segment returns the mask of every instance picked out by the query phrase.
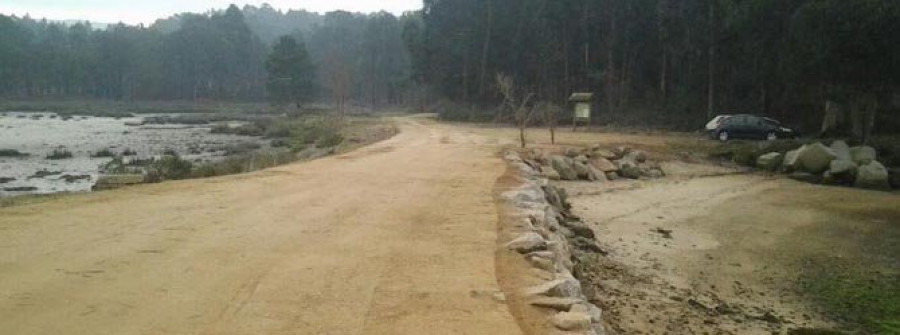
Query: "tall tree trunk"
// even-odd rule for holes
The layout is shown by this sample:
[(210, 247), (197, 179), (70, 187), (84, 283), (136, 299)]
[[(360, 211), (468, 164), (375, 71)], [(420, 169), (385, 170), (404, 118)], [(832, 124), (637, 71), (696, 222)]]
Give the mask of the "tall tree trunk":
[(710, 118), (714, 117), (715, 111), (715, 71), (716, 49), (716, 42), (715, 7), (714, 0), (709, 0), (709, 40), (708, 63), (708, 102), (707, 117)]
[(491, 42), (493, 26), (493, 0), (486, 0), (487, 12), (487, 23), (484, 40), (482, 51), (481, 68), (480, 70), (479, 97), (483, 98), (485, 92), (487, 76), (487, 65)]
[(667, 101), (668, 69), (668, 54), (666, 49), (663, 45), (663, 51), (661, 69), (660, 79), (660, 83), (659, 90), (660, 88), (661, 105), (664, 112), (667, 106)]
[(524, 125), (519, 127), (520, 133), (520, 139), (521, 147), (524, 148), (526, 147), (525, 128), (525, 126)]
[(467, 104), (470, 101), (469, 96), (469, 91), (470, 77), (469, 73), (470, 63), (470, 55), (468, 49), (465, 52), (463, 68), (463, 102)]
[(610, 27), (607, 33), (607, 51), (606, 78), (606, 87), (607, 113), (611, 113), (614, 111), (616, 104), (615, 98), (617, 94), (615, 89), (616, 83), (616, 69), (614, 55), (615, 40), (617, 32), (616, 14), (613, 7), (609, 7), (609, 13)]
[(550, 130), (551, 138), (551, 144), (554, 145), (555, 145), (555, 141), (556, 125), (554, 124), (555, 125), (551, 125), (549, 129)]

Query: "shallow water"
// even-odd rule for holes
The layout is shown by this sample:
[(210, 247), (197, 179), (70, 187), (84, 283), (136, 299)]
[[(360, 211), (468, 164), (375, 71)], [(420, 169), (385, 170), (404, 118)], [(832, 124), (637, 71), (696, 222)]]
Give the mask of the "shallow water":
[[(30, 194), (42, 194), (89, 191), (98, 178), (100, 167), (109, 162), (112, 158), (91, 158), (92, 154), (103, 149), (109, 149), (117, 154), (127, 149), (137, 152), (137, 158), (149, 158), (160, 155), (167, 150), (174, 150), (185, 158), (196, 162), (213, 161), (224, 158), (224, 147), (248, 142), (263, 144), (262, 140), (248, 137), (210, 133), (210, 126), (164, 125), (139, 125), (144, 117), (158, 116), (152, 115), (120, 119), (77, 116), (69, 120), (64, 120), (52, 113), (10, 113), (0, 113), (0, 149), (13, 149), (30, 155), (25, 157), (0, 157), (0, 178), (15, 178), (14, 182), (0, 183), (0, 197)], [(74, 158), (61, 160), (50, 160), (45, 157), (59, 147), (73, 152)], [(41, 178), (30, 177), (42, 170), (51, 171), (53, 175)], [(91, 176), (86, 179), (70, 182), (63, 179), (67, 176)], [(6, 188), (35, 187), (34, 191), (5, 191)]]

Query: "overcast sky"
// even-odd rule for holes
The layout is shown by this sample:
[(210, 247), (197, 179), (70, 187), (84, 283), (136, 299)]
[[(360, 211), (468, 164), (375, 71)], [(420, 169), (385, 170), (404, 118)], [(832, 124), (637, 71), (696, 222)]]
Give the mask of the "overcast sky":
[(81, 0), (0, 0), (0, 13), (8, 15), (14, 14), (18, 16), (29, 14), (34, 18), (46, 18), (54, 20), (87, 20), (104, 23), (112, 23), (123, 22), (131, 24), (143, 23), (150, 24), (157, 19), (184, 12), (204, 12), (210, 9), (223, 9), (232, 3), (242, 6), (246, 4), (257, 5), (268, 3), (278, 9), (304, 9), (317, 12), (324, 12), (336, 10), (344, 10), (358, 12), (373, 12), (384, 10), (398, 14), (408, 10), (421, 9), (423, 0), (272, 0), (264, 1), (242, 0)]

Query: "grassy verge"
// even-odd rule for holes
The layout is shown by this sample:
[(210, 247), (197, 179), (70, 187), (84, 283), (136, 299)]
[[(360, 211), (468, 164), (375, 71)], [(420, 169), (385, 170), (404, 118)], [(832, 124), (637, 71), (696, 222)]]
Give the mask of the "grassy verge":
[(822, 307), (835, 319), (854, 328), (859, 327), (872, 334), (900, 334), (900, 275), (895, 271), (885, 272), (876, 268), (865, 268), (845, 259), (835, 259), (823, 260), (808, 260), (802, 272), (799, 284), (801, 292)]
[(819, 213), (813, 224), (798, 227), (771, 248), (773, 266), (785, 266), (787, 276), (783, 283), (798, 293), (801, 298), (821, 314), (836, 322), (849, 334), (900, 334), (900, 222), (895, 221), (900, 215), (895, 196), (876, 192), (860, 192), (834, 189), (795, 197), (780, 199), (786, 208), (804, 209), (797, 213), (810, 211)]
[(222, 161), (198, 165), (175, 154), (170, 154), (141, 166), (126, 166), (119, 160), (114, 160), (106, 170), (112, 173), (144, 173), (148, 182), (156, 182), (220, 176), (251, 172), (299, 161), (317, 158), (351, 150), (369, 144), (386, 139), (397, 133), (397, 129), (390, 123), (378, 118), (352, 118), (341, 121), (323, 117), (309, 117), (302, 119), (285, 119), (266, 121), (260, 121), (234, 128), (223, 126), (213, 130), (220, 133), (240, 134), (250, 136), (264, 136), (272, 140), (272, 148), (265, 150), (243, 150)]

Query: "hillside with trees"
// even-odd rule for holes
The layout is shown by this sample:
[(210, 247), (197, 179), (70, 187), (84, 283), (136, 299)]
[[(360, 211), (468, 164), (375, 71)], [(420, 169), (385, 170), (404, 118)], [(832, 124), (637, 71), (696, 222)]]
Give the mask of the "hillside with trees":
[[(563, 104), (570, 93), (580, 91), (595, 93), (601, 121), (631, 124), (654, 123), (693, 129), (714, 114), (745, 112), (772, 116), (814, 128), (820, 123), (826, 101), (831, 100), (842, 104), (862, 117), (878, 118), (882, 130), (898, 130), (896, 87), (900, 82), (900, 2), (879, 0), (683, 0), (426, 0), (420, 25), (406, 27), (414, 33), (411, 53), (417, 56), (415, 77), (424, 79), (443, 95), (466, 106), (476, 105), (491, 106), (501, 99), (492, 83), (496, 72), (506, 74), (535, 93), (538, 99)], [(457, 108), (455, 117), (493, 118), (493, 113), (471, 113)]]
[(178, 15), (160, 20), (148, 27), (117, 24), (99, 31), (86, 24), (62, 24), (28, 18), (0, 16), (0, 96), (11, 100), (60, 99), (264, 101), (268, 99), (284, 102), (265, 66), (277, 42), (287, 35), (307, 50), (313, 81), (305, 100), (377, 108), (390, 105), (406, 105), (437, 110), (444, 118), (514, 122), (514, 113), (502, 111), (503, 97), (495, 80), (499, 74), (511, 78), (519, 90), (534, 95), (533, 103), (560, 108), (572, 92), (594, 92), (597, 123), (693, 129), (715, 114), (750, 113), (771, 116), (799, 126), (808, 133), (819, 131), (828, 101), (841, 113), (833, 118), (847, 120), (841, 133), (900, 131), (897, 88), (900, 77), (900, 1), (875, 0), (425, 0), (422, 10), (398, 16), (387, 13), (358, 14), (341, 11), (321, 14), (300, 10), (280, 11), (266, 5)]
[(283, 92), (267, 92), (267, 87), (274, 88), (266, 66), (274, 47), (286, 36), (304, 46), (310, 60), (311, 80), (305, 100), (332, 101), (331, 97), (375, 105), (403, 103), (409, 75), (409, 57), (401, 37), (400, 18), (388, 13), (361, 14), (344, 12), (333, 12), (322, 15), (303, 11), (278, 11), (269, 6), (239, 8), (232, 5), (227, 10), (196, 14), (187, 13), (160, 20), (148, 27), (117, 24), (98, 31), (86, 23), (68, 24), (0, 15), (0, 98), (25, 100), (52, 99), (71, 99), (227, 101), (283, 101)]

